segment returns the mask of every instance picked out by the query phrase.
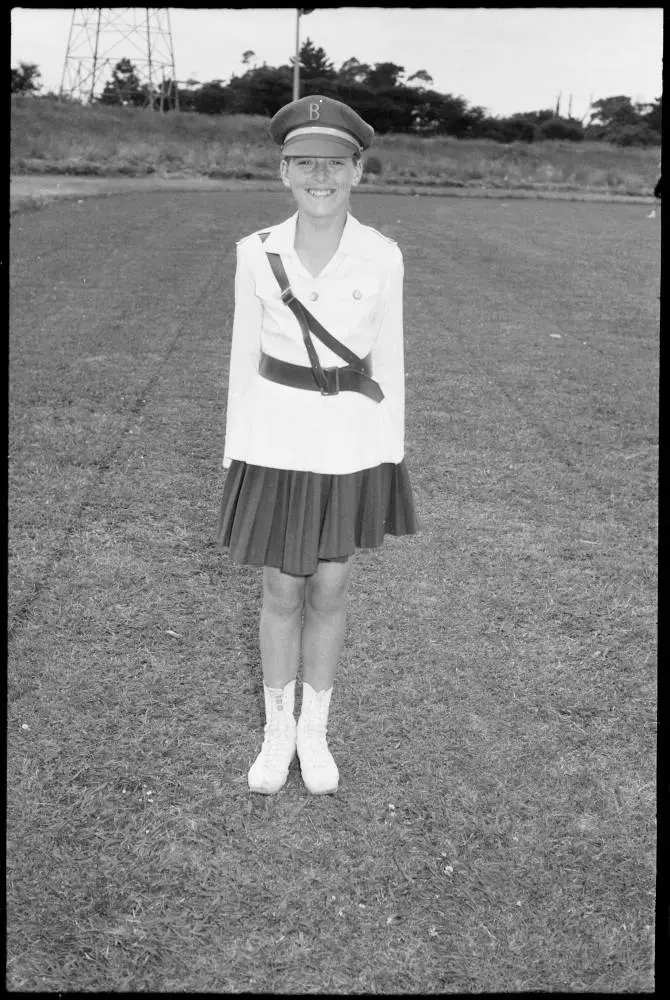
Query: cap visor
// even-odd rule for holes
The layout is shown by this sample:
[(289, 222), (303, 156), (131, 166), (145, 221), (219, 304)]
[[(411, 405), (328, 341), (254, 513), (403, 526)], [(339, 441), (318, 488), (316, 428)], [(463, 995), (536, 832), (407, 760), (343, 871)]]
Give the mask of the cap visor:
[(355, 144), (334, 138), (320, 137), (299, 136), (294, 139), (290, 139), (282, 146), (282, 155), (287, 156), (333, 157), (349, 157), (358, 152), (358, 148)]

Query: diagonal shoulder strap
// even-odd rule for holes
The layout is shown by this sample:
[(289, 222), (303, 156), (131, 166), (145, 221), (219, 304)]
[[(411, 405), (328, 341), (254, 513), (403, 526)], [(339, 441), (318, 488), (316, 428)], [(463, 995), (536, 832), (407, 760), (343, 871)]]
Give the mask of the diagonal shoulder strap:
[(322, 325), (293, 294), (283, 263), (279, 254), (266, 252), (270, 266), (280, 287), (283, 301), (291, 308), (302, 327), (304, 321), (307, 325), (309, 330), (328, 348), (352, 366), (362, 371), (364, 370), (362, 359), (328, 332)]
[[(301, 312), (300, 303), (293, 297), (285, 270), (278, 254), (265, 253), (268, 259), (280, 285), (283, 300), (291, 307), (299, 323), (315, 381), (322, 391), (327, 390), (327, 377), (320, 362), (315, 348), (311, 339), (308, 322)], [(268, 233), (260, 233), (262, 243), (267, 237)], [(279, 263), (279, 271), (275, 270), (276, 265), (272, 263), (275, 258)]]
[[(281, 298), (295, 315), (300, 327), (314, 377), (317, 384), (324, 393), (330, 394), (327, 376), (320, 362), (310, 335), (310, 330), (332, 351), (347, 362), (347, 367), (358, 375), (359, 385), (364, 385), (366, 389), (357, 389), (378, 403), (384, 399), (384, 394), (379, 384), (370, 377), (365, 361), (331, 335), (294, 295), (280, 255), (276, 253), (265, 251), (268, 261), (281, 290)], [(259, 233), (261, 242), (265, 241), (270, 232)]]

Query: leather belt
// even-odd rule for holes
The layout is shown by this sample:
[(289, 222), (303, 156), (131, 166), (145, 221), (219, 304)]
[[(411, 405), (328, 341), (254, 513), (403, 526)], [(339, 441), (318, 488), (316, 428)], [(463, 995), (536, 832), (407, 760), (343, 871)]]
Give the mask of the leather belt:
[[(372, 379), (369, 356), (364, 359), (359, 358), (353, 351), (330, 334), (296, 297), (291, 288), (280, 254), (267, 251), (266, 255), (271, 269), (280, 287), (282, 301), (291, 309), (299, 324), (308, 356), (315, 385), (300, 371), (301, 367), (271, 359), (281, 367), (266, 366), (266, 371), (272, 369), (275, 374), (264, 376), (283, 384), (312, 390), (316, 388), (324, 395), (335, 395), (343, 391), (358, 391), (379, 404), (385, 397), (379, 384)], [(347, 362), (346, 366), (324, 369), (321, 365), (312, 341), (310, 331), (334, 353)], [(268, 231), (259, 235), (262, 244), (269, 235)]]
[(317, 382), (312, 367), (293, 364), (263, 353), (262, 352), (259, 365), (259, 372), (262, 377), (279, 384), (300, 389), (319, 391), (324, 395), (336, 395), (343, 391), (352, 391), (360, 393), (378, 402), (381, 393), (378, 384), (371, 379), (371, 364), (369, 355), (360, 361), (364, 371), (356, 369), (349, 365), (321, 369), (326, 377), (326, 385), (323, 389)]

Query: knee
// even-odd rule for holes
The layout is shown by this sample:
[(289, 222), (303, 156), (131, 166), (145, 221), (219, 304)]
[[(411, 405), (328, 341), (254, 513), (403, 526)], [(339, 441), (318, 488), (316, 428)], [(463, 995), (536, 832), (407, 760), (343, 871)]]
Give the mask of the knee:
[(264, 608), (274, 614), (284, 617), (291, 617), (298, 614), (302, 611), (305, 594), (305, 585), (304, 578), (289, 576), (274, 568), (266, 568), (264, 572), (263, 589), (263, 602)]
[(348, 575), (343, 573), (327, 579), (321, 578), (316, 574), (307, 580), (305, 595), (306, 603), (310, 609), (320, 614), (336, 614), (344, 609), (347, 589)]

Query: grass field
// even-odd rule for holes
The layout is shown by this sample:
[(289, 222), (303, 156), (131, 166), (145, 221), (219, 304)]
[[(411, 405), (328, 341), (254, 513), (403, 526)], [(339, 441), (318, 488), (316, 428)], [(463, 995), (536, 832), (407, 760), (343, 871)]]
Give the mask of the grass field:
[[(14, 96), (11, 102), (11, 135), (10, 172), (18, 174), (66, 174), (75, 176), (188, 177), (277, 181), (278, 155), (268, 136), (269, 118), (241, 115), (158, 114), (140, 109), (60, 104), (55, 100)], [(365, 161), (364, 183), (373, 186), (508, 190), (515, 191), (603, 193), (613, 196), (651, 196), (659, 174), (660, 148), (620, 148), (604, 142), (545, 141), (531, 144), (520, 142), (503, 144), (490, 140), (460, 140), (450, 137), (423, 138), (402, 134), (378, 135)]]
[(421, 523), (419, 534), (355, 556), (346, 647), (333, 698), (330, 742), (342, 776), (337, 797), (309, 797), (294, 763), (286, 788), (274, 798), (249, 795), (245, 774), (260, 745), (263, 717), (258, 643), (260, 572), (234, 566), (212, 544), (219, 497), (236, 239), (292, 210), (281, 193), (156, 192), (51, 204), (12, 218), (10, 348), (7, 987), (12, 992), (240, 992), (309, 993), (652, 992), (654, 987), (656, 561), (660, 228), (641, 205), (355, 196), (354, 213), (400, 241), (406, 264), (407, 457)]

